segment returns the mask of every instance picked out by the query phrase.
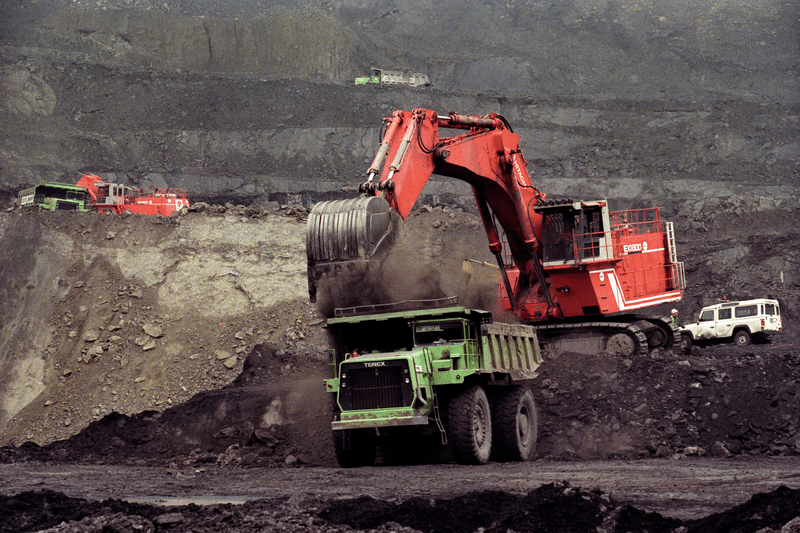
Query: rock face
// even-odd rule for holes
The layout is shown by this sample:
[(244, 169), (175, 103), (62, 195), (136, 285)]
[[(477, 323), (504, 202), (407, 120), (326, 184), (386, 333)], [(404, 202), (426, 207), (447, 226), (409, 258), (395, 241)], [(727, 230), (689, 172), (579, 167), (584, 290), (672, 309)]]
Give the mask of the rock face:
[[(381, 118), (394, 110), (424, 106), (443, 112), (503, 113), (519, 135), (535, 182), (553, 196), (605, 197), (623, 202), (654, 202), (676, 213), (686, 205), (698, 210), (697, 200), (750, 198), (746, 210), (773, 204), (794, 208), (798, 194), (798, 95), (797, 7), (791, 2), (766, 0), (753, 10), (749, 4), (708, 2), (654, 6), (623, 0), (598, 4), (585, 2), (554, 5), (510, 2), (364, 3), (225, 1), (185, 2), (134, 0), (44, 1), (0, 8), (2, 101), (0, 117), (5, 133), (0, 142), (6, 160), (0, 172), (0, 187), (8, 193), (42, 180), (74, 181), (78, 172), (91, 171), (110, 181), (186, 187), (195, 199), (235, 199), (242, 204), (268, 200), (302, 203), (336, 195), (358, 183), (379, 141)], [(352, 80), (372, 66), (411, 68), (428, 73), (435, 87), (419, 89), (352, 86)], [(428, 200), (471, 204), (469, 188), (446, 182), (429, 187)]]
[[(262, 216), (271, 222), (231, 214), (209, 218), (197, 212), (185, 217), (105, 216), (95, 213), (17, 211), (0, 218), (3, 270), (0, 295), (2, 338), (0, 345), (0, 419), (6, 439), (44, 441), (70, 436), (75, 429), (112, 412), (128, 415), (149, 410), (162, 410), (192, 397), (196, 392), (225, 386), (240, 375), (243, 359), (259, 344), (273, 342), (314, 359), (321, 353), (325, 342), (318, 327), (307, 330), (301, 345), (286, 338), (318, 316), (306, 298), (302, 224), (279, 213)], [(113, 241), (105, 238), (109, 230), (117, 233)]]

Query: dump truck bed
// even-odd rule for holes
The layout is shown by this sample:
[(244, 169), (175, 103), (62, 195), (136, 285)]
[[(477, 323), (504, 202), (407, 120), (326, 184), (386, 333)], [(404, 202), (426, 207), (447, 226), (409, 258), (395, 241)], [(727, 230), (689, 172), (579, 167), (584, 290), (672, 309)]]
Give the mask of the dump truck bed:
[(483, 346), (480, 365), (481, 370), (508, 374), (515, 381), (531, 380), (537, 376), (536, 371), (543, 362), (535, 327), (519, 324), (492, 323), (484, 325)]

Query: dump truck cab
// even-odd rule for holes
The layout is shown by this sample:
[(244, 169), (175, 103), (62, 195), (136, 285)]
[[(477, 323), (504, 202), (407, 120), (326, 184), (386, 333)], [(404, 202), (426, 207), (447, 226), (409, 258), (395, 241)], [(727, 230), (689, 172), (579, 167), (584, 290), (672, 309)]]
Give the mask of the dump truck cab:
[(339, 413), (332, 425), (333, 430), (382, 426), (427, 425), (433, 406), (433, 387), (461, 382), (479, 370), (477, 366), (480, 349), (478, 334), (480, 324), (491, 321), (491, 313), (454, 306), (431, 309), (404, 310), (404, 303), (336, 310), (337, 317), (328, 320), (328, 328), (338, 339), (339, 346), (351, 346), (336, 351), (332, 378), (326, 381), (328, 391), (336, 394)]

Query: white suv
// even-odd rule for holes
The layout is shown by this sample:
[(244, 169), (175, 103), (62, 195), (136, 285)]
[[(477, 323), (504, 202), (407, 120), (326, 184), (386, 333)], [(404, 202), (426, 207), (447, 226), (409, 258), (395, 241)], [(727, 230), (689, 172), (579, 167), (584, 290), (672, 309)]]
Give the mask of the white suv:
[(778, 301), (773, 299), (755, 299), (743, 301), (723, 301), (703, 308), (700, 313), (697, 322), (681, 327), (680, 331), (684, 353), (689, 354), (693, 345), (704, 346), (720, 343), (731, 342), (739, 346), (745, 346), (753, 342), (771, 342), (771, 334), (782, 332), (782, 323)]

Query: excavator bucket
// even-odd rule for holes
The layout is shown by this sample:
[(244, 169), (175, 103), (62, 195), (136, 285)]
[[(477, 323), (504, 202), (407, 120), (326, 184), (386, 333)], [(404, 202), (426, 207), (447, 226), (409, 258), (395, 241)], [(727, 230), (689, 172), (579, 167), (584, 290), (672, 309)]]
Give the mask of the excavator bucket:
[(306, 230), (306, 247), (307, 253), (309, 294), (311, 302), (316, 302), (317, 283), (323, 276), (334, 277), (340, 274), (367, 274), (371, 266), (379, 264), (383, 260), (398, 238), (402, 220), (385, 199), (378, 196), (373, 196), (346, 200), (328, 201), (316, 204), (309, 215)]

